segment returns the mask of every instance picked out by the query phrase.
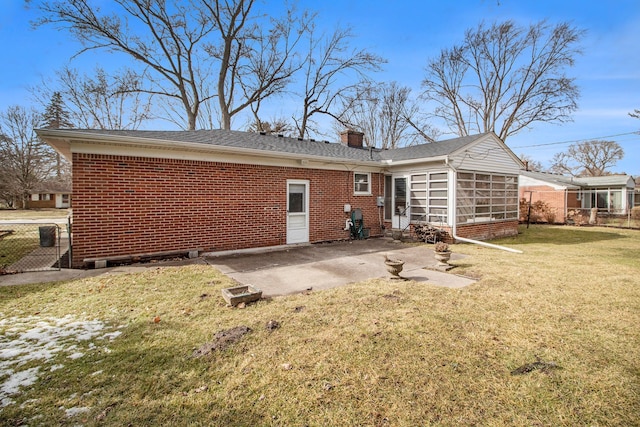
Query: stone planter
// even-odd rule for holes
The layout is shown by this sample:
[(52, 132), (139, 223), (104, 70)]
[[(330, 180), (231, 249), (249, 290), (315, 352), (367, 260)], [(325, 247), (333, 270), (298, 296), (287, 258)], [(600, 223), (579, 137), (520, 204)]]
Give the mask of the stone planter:
[(443, 266), (447, 266), (449, 260), (451, 256), (451, 252), (449, 251), (445, 251), (447, 252), (434, 252), (434, 255), (435, 259), (439, 261), (437, 265)]
[(402, 270), (403, 269), (404, 261), (398, 260), (394, 260), (386, 259), (385, 263), (387, 270), (391, 275), (393, 279), (401, 279), (403, 278), (399, 276), (399, 274)]
[(222, 295), (226, 302), (232, 306), (235, 306), (241, 303), (247, 303), (256, 301), (260, 299), (262, 295), (262, 291), (250, 285), (242, 286), (227, 288), (222, 289)]

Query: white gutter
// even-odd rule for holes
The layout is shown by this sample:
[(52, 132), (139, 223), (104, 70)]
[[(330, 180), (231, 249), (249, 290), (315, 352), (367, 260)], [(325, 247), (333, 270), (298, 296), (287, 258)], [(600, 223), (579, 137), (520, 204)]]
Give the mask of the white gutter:
[(399, 161), (391, 159), (381, 160), (382, 163), (388, 166), (400, 166), (416, 164), (437, 162), (444, 161), (446, 165), (448, 161), (448, 154), (443, 156), (439, 156), (424, 158), (401, 160)]
[[(457, 212), (456, 199), (455, 189), (454, 187), (453, 204), (453, 211), (452, 232), (452, 236), (455, 240), (487, 247), (501, 250), (509, 252), (522, 254), (523, 251), (499, 245), (492, 244), (477, 240), (465, 238), (461, 237), (456, 234), (456, 229), (457, 223), (456, 219), (455, 212)], [(450, 164), (448, 155), (446, 159), (446, 164), (457, 174), (455, 167)], [(454, 183), (456, 182), (456, 178), (454, 176)]]

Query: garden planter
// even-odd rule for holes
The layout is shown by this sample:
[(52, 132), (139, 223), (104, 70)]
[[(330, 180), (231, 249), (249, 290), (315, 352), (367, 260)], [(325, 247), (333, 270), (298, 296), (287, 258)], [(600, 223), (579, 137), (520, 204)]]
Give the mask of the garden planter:
[(446, 251), (448, 252), (434, 252), (434, 255), (435, 259), (439, 261), (438, 264), (439, 265), (443, 266), (447, 266), (449, 260), (451, 256), (451, 251)]
[(260, 299), (262, 295), (262, 291), (250, 285), (242, 286), (222, 289), (222, 296), (231, 306), (235, 306), (241, 303), (247, 303), (256, 301)]
[(392, 278), (397, 279), (401, 279), (403, 278), (399, 276), (399, 274), (402, 270), (403, 269), (404, 261), (399, 260), (395, 260), (385, 259), (385, 264), (388, 272), (391, 274)]

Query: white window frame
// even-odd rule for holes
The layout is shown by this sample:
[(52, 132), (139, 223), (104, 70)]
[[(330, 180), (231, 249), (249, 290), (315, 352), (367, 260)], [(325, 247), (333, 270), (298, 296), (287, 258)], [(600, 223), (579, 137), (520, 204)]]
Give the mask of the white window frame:
[[(497, 222), (518, 220), (518, 176), (490, 172), (458, 171), (456, 178), (456, 207), (455, 222), (460, 225), (493, 221)], [(467, 199), (471, 202), (465, 205), (460, 202), (462, 198)], [(460, 196), (464, 193), (464, 198)]]
[[(371, 173), (367, 172), (354, 172), (353, 179), (354, 185), (353, 187), (355, 195), (371, 195)], [(366, 183), (367, 189), (366, 191), (358, 190), (358, 186), (363, 184)], [(358, 176), (366, 176), (366, 181), (358, 181)]]

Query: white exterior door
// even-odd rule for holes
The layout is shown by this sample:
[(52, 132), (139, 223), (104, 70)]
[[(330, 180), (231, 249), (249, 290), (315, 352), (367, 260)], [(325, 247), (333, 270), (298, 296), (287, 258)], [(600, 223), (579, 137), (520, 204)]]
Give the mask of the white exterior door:
[(393, 205), (392, 228), (395, 229), (405, 229), (409, 224), (410, 219), (409, 204), (409, 200), (407, 194), (407, 182), (408, 180), (406, 176), (393, 176), (393, 191), (392, 195)]
[(287, 235), (286, 244), (305, 243), (309, 241), (309, 215), (308, 211), (309, 199), (309, 181), (305, 180), (287, 180)]

